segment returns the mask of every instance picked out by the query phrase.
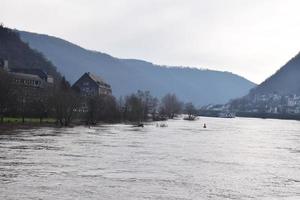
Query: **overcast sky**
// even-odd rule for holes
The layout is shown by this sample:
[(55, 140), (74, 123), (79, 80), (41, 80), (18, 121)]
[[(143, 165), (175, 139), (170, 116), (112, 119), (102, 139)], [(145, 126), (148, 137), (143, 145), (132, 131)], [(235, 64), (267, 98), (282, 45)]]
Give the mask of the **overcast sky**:
[(227, 71), (241, 75), (255, 82), (259, 83), (276, 71), (300, 50), (300, 0), (294, 0), (1, 0), (0, 22), (9, 27), (34, 32), (43, 33), (63, 38), (85, 48), (104, 52), (120, 58), (132, 58), (143, 59), (157, 64), (183, 66), (189, 66)]

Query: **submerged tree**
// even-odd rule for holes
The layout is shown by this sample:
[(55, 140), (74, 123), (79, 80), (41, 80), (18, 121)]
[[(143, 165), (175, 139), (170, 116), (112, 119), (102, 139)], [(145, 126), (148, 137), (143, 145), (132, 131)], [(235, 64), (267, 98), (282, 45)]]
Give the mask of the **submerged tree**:
[(150, 115), (154, 115), (155, 114), (157, 110), (158, 100), (151, 95), (149, 91), (140, 91), (140, 90), (136, 93), (132, 94), (126, 97), (124, 102), (121, 100), (119, 104), (123, 104), (119, 107), (121, 108), (123, 112), (123, 116), (126, 120), (138, 122), (145, 121), (149, 119)]
[(175, 94), (167, 94), (162, 98), (161, 103), (160, 111), (161, 115), (165, 115), (169, 118), (171, 119), (175, 117), (175, 115), (180, 113), (182, 111), (182, 107), (183, 103), (179, 101)]
[(130, 121), (138, 122), (142, 121), (144, 113), (143, 108), (142, 102), (139, 97), (135, 94), (131, 94), (131, 95), (126, 97), (125, 100), (124, 113), (125, 119), (126, 119)]
[(142, 91), (138, 90), (137, 95), (141, 103), (142, 107), (142, 120), (145, 121), (149, 118), (149, 115), (154, 115), (156, 112), (158, 104), (158, 102), (157, 98), (153, 97), (150, 93), (149, 91)]
[(188, 102), (190, 103), (186, 103), (184, 106), (184, 112), (188, 115), (188, 119), (192, 119), (193, 116), (197, 115), (197, 110), (193, 104), (194, 103)]

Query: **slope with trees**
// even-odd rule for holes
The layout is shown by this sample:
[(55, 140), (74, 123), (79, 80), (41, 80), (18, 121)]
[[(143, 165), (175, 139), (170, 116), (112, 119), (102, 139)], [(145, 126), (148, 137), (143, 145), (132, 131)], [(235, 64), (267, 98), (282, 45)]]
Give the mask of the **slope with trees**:
[(36, 50), (31, 49), (28, 44), (22, 41), (19, 36), (19, 33), (12, 30), (1, 25), (0, 26), (0, 60), (8, 60), (10, 68), (18, 68), (37, 69), (41, 69), (51, 75), (55, 78), (59, 78), (60, 74), (56, 71), (56, 67), (40, 53)]
[(297, 55), (290, 60), (281, 68), (273, 75), (271, 76), (262, 83), (252, 90), (251, 89), (250, 95), (261, 94), (268, 94), (277, 93), (282, 95), (295, 94), (300, 94), (300, 53), (297, 54)]

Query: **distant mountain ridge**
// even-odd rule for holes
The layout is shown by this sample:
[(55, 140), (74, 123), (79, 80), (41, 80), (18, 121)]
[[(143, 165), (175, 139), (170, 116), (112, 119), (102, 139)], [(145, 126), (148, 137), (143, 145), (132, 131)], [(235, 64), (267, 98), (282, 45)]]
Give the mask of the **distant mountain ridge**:
[(85, 72), (95, 73), (111, 84), (114, 96), (123, 96), (138, 90), (149, 90), (155, 96), (160, 97), (168, 93), (175, 93), (182, 101), (191, 101), (197, 105), (203, 105), (213, 103), (224, 103), (231, 99), (246, 95), (255, 84), (237, 75), (227, 72), (223, 72), (208, 70), (201, 70), (194, 68), (168, 67), (158, 66), (146, 61), (131, 59), (119, 59), (103, 53), (88, 50), (56, 37), (28, 32), (19, 31), (22, 40), (28, 43), (30, 47), (43, 53), (58, 69), (67, 79), (73, 83)]
[(252, 90), (251, 89), (250, 95), (261, 94), (267, 94), (276, 93), (282, 95), (296, 94), (300, 95), (300, 53), (297, 54), (297, 55), (290, 60), (274, 74), (267, 79), (262, 83)]

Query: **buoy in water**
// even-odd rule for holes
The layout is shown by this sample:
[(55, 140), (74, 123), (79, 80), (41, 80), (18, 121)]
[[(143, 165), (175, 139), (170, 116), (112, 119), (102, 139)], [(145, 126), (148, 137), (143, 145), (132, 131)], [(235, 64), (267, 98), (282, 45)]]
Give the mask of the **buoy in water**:
[(144, 127), (144, 124), (141, 123), (136, 126), (138, 127)]
[(203, 128), (207, 128), (206, 124), (204, 122)]

